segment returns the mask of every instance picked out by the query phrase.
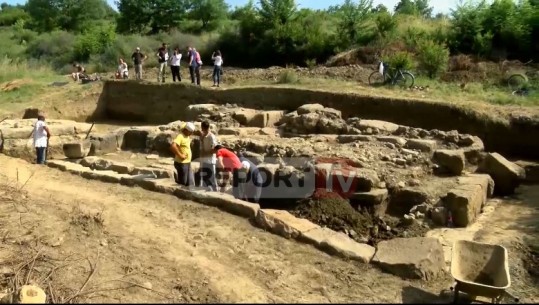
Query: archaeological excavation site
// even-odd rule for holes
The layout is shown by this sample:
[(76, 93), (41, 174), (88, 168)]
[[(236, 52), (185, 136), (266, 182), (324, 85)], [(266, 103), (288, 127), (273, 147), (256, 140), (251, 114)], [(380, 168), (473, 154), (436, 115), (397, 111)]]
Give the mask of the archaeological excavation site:
[[(522, 185), (533, 185), (539, 182), (537, 163), (516, 160), (539, 158), (539, 126), (518, 117), (497, 121), (472, 112), (437, 103), (393, 100), (278, 88), (270, 89), (258, 88), (211, 91), (192, 87), (109, 81), (105, 85), (94, 111), (83, 119), (69, 120), (58, 115), (46, 117), (52, 135), (48, 152), (48, 166), (83, 178), (168, 194), (173, 205), (177, 198), (190, 200), (250, 219), (253, 225), (281, 236), (311, 245), (329, 254), (375, 266), (385, 272), (406, 279), (432, 281), (449, 273), (453, 243), (459, 239), (472, 239), (475, 231), (494, 214), (505, 199), (514, 195)], [(236, 199), (230, 193), (209, 192), (203, 189), (183, 187), (175, 184), (173, 160), (170, 144), (179, 133), (181, 124), (188, 121), (194, 122), (198, 130), (202, 121), (209, 121), (221, 144), (234, 152), (241, 153), (262, 169), (265, 181), (278, 181), (280, 176), (307, 184), (303, 198), (291, 197), (287, 192), (298, 192), (283, 185), (263, 188), (259, 205)], [(29, 137), (39, 110), (47, 114), (47, 109), (28, 109), (20, 118), (10, 118), (0, 123), (0, 150), (5, 155), (34, 162), (35, 155)], [(199, 138), (193, 135), (193, 172), (199, 171)]]

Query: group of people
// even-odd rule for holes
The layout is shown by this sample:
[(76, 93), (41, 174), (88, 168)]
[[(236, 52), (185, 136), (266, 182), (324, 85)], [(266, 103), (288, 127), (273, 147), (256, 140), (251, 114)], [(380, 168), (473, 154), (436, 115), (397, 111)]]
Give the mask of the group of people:
[[(166, 74), (167, 65), (170, 65), (170, 68), (173, 82), (182, 82), (180, 67), (183, 55), (179, 48), (175, 48), (172, 55), (169, 56), (168, 45), (164, 43), (157, 51), (156, 55), (158, 63), (158, 72), (157, 81), (164, 83)], [(187, 54), (188, 65), (192, 84), (201, 85), (200, 69), (203, 64), (200, 54), (194, 47), (188, 47)], [(214, 87), (219, 87), (221, 82), (223, 59), (220, 51), (218, 50), (212, 54), (212, 59), (214, 63), (213, 76)], [(142, 80), (142, 64), (148, 57), (141, 52), (138, 46), (132, 55), (132, 59), (135, 67), (136, 80)], [(117, 74), (117, 78), (124, 78), (124, 75), (127, 75), (127, 66), (121, 58)]]
[[(258, 203), (261, 195), (263, 181), (260, 172), (255, 164), (241, 154), (236, 154), (231, 150), (222, 146), (217, 139), (216, 135), (211, 131), (209, 122), (206, 121), (201, 123), (201, 130), (197, 132), (194, 124), (190, 122), (186, 123), (182, 126), (180, 134), (176, 138), (171, 145), (171, 149), (175, 156), (174, 165), (176, 172), (175, 180), (178, 184), (186, 186), (195, 186), (195, 175), (192, 171), (191, 166), (192, 157), (191, 140), (191, 135), (198, 135), (200, 138), (200, 168), (199, 172), (200, 182), (200, 186), (205, 188), (210, 191), (224, 191), (224, 186), (231, 179), (234, 197), (251, 202)], [(217, 182), (218, 173), (222, 173), (225, 183), (220, 185)]]

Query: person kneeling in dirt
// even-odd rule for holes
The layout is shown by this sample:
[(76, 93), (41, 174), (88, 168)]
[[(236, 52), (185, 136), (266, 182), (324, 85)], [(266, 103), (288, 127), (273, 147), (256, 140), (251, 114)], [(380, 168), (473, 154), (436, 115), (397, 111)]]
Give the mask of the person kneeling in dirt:
[(45, 164), (47, 156), (47, 149), (51, 133), (45, 122), (45, 118), (43, 114), (39, 114), (38, 119), (36, 123), (32, 132), (33, 136), (33, 143), (36, 150), (36, 164), (41, 164), (41, 165)]
[(128, 68), (127, 63), (121, 58), (119, 59), (119, 65), (116, 74), (116, 79), (128, 79)]
[(175, 178), (176, 182), (181, 185), (188, 186), (194, 185), (194, 176), (192, 175), (191, 166), (192, 151), (191, 148), (191, 136), (195, 130), (194, 124), (190, 122), (183, 124), (180, 133), (176, 138), (171, 145), (171, 149), (175, 156), (174, 164), (177, 174)]
[(216, 155), (217, 159), (217, 164), (218, 172), (223, 173), (225, 182), (221, 186), (221, 192), (225, 192), (225, 187), (231, 176), (232, 178), (233, 194), (235, 198), (240, 198), (239, 189), (238, 176), (238, 172), (242, 166), (241, 162), (236, 154), (223, 146), (219, 144), (214, 147), (214, 151)]
[(78, 81), (81, 79), (87, 78), (85, 69), (82, 65), (74, 63), (73, 65), (74, 71), (72, 74), (72, 79), (73, 77), (74, 81)]
[(257, 166), (252, 162), (246, 158), (240, 156), (240, 160), (242, 165), (241, 169), (239, 172), (240, 177), (238, 178), (240, 194), (240, 199), (250, 202), (254, 203), (258, 203), (261, 197), (263, 180), (259, 170)]

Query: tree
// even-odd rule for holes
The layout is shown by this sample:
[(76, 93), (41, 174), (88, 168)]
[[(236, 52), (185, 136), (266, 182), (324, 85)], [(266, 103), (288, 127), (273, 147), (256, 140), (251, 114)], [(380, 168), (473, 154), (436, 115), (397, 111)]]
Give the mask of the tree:
[(431, 18), (433, 8), (429, 6), (429, 0), (400, 0), (395, 7), (395, 13), (411, 15), (416, 15), (421, 16), (427, 18)]
[(29, 0), (26, 5), (26, 10), (32, 19), (31, 26), (39, 32), (47, 32), (58, 28), (70, 31), (83, 31), (91, 23), (104, 19), (111, 18), (114, 13), (111, 7), (103, 0)]
[(360, 28), (371, 14), (372, 6), (372, 0), (359, 0), (356, 5), (352, 0), (345, 0), (344, 4), (343, 4), (337, 8), (337, 14), (339, 15), (340, 19), (338, 26), (338, 30), (343, 40), (343, 44), (348, 46), (358, 43)]
[(191, 6), (190, 17), (194, 19), (202, 21), (202, 29), (205, 30), (214, 29), (220, 20), (226, 18), (228, 11), (228, 5), (222, 0), (192, 0)]
[(120, 14), (117, 20), (117, 30), (122, 33), (144, 33), (149, 29), (150, 34), (155, 34), (163, 31), (167, 31), (178, 26), (182, 19), (184, 19), (189, 8), (190, 3), (186, 0), (120, 0), (116, 2)]
[(388, 8), (384, 5), (382, 4), (377, 5), (375, 8), (372, 9), (372, 13), (389, 13), (389, 12)]
[(262, 19), (262, 22), (266, 23), (266, 25), (273, 25), (274, 27), (277, 25), (285, 25), (291, 20), (293, 16), (296, 11), (297, 7), (294, 0), (260, 0), (260, 7), (258, 11)]

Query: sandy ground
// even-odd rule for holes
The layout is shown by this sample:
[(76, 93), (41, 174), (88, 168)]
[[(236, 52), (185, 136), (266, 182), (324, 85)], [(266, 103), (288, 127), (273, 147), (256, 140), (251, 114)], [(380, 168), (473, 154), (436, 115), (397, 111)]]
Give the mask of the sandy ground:
[[(153, 193), (140, 189), (86, 180), (66, 173), (0, 155), (2, 166), (0, 196), (0, 232), (2, 239), (0, 254), (2, 258), (0, 288), (4, 289), (14, 283), (36, 283), (45, 289), (54, 302), (334, 302), (425, 302), (436, 300), (435, 295), (452, 283), (449, 277), (433, 283), (410, 282), (381, 272), (370, 266), (348, 262), (325, 254), (309, 246), (270, 234), (254, 227), (247, 220), (189, 201), (183, 201), (168, 195)], [(18, 188), (9, 190), (6, 185)]]

